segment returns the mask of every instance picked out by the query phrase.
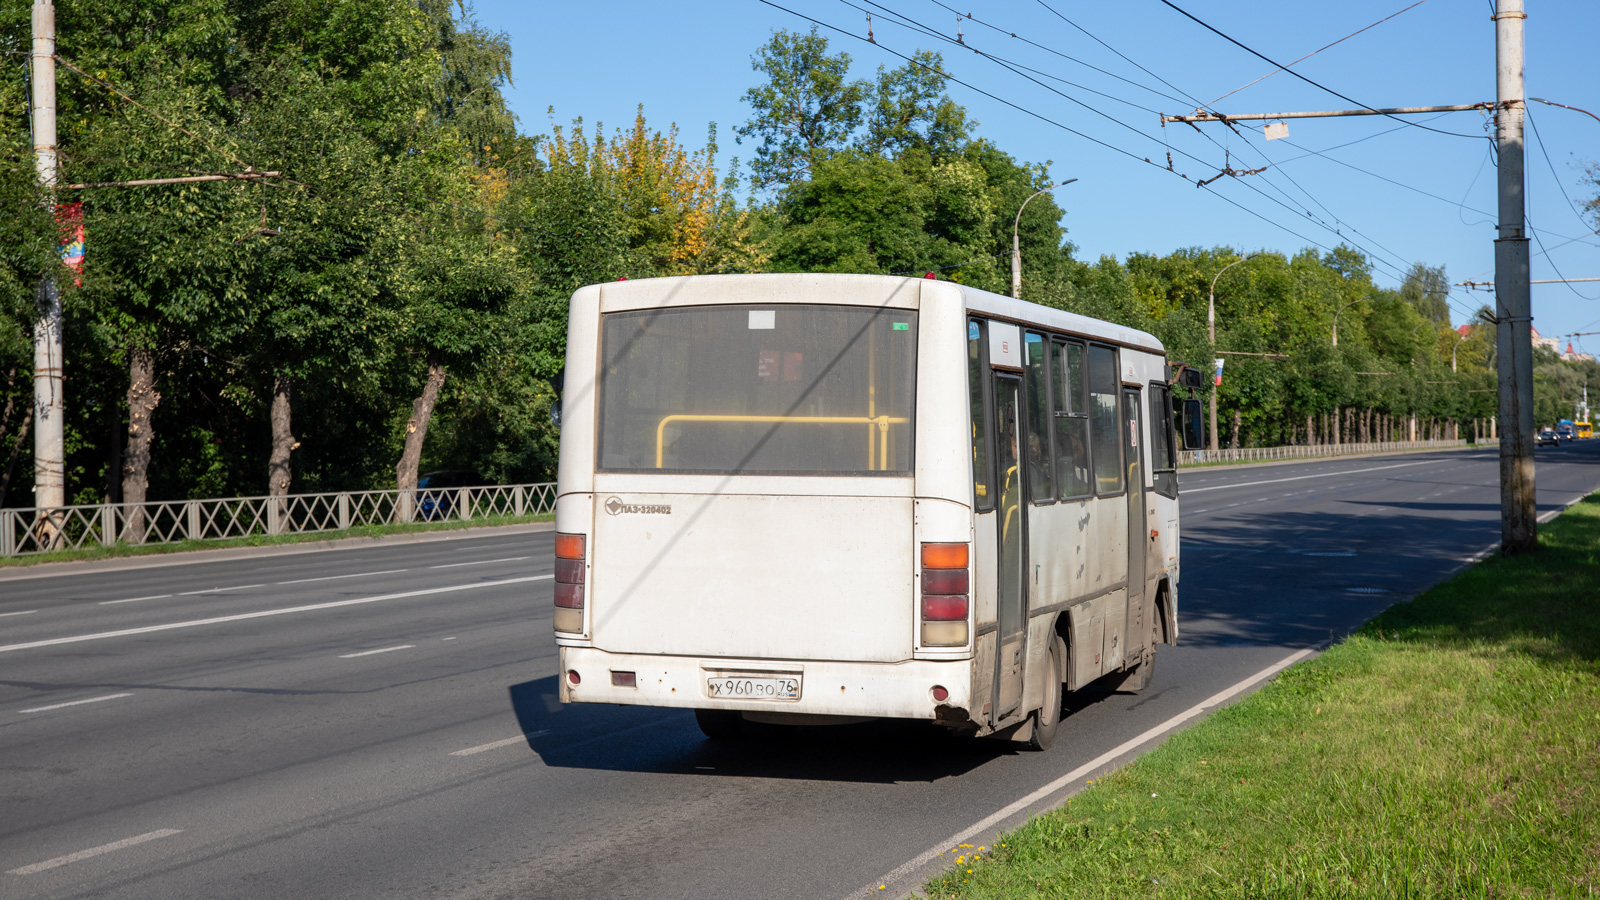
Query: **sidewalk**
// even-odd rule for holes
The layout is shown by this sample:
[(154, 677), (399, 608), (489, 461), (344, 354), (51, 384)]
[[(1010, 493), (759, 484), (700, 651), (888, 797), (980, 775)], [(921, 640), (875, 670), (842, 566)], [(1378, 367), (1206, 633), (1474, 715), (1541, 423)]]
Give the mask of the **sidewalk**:
[(368, 537), (348, 537), (277, 545), (188, 550), (106, 559), (41, 563), (0, 568), (0, 583), (64, 575), (79, 575), (232, 560), (336, 551), (408, 543), (430, 543), (493, 536), (533, 533), (554, 530), (554, 522), (535, 522), (509, 525), (471, 527), (432, 532), (416, 532)]

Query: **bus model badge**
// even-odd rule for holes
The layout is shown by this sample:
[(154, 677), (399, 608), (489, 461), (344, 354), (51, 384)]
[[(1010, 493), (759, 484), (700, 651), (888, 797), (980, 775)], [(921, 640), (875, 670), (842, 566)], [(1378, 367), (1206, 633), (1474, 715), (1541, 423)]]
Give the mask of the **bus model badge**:
[(671, 506), (663, 504), (647, 505), (625, 503), (618, 497), (612, 496), (605, 502), (604, 507), (607, 513), (614, 516), (624, 514), (648, 514), (671, 515)]

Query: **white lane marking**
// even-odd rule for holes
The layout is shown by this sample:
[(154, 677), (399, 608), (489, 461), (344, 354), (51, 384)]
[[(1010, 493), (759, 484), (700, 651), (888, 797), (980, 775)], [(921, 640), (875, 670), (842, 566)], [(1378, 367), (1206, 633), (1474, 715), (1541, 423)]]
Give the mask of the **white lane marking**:
[(333, 608), (427, 595), (554, 579), (552, 574), (493, 581), (426, 589), (284, 608), (143, 627), (0, 646), (0, 652), (5, 652), (86, 641), (149, 633)]
[(519, 556), (519, 557), (467, 562), (430, 566), (429, 569), (438, 569), (485, 564), (513, 561), (519, 561), (529, 559), (529, 556)]
[(525, 734), (453, 752), (448, 755), (454, 756), (469, 756), (522, 742), (548, 733), (548, 729)]
[(182, 829), (162, 829), (133, 837), (11, 870), (7, 874), (26, 875), (48, 870), (96, 856), (180, 833)]
[(18, 710), (22, 713), (32, 713), (46, 711), (122, 698), (132, 696), (131, 692), (115, 694), (34, 708)]
[(1209, 709), (1226, 701), (1316, 652), (1314, 647), (1296, 652), (1214, 695), (1198, 704), (1095, 758), (930, 848), (869, 885), (849, 895), (850, 900), (880, 895), (876, 885), (891, 883), (910, 874), (942, 854), (1010, 817), (1057, 792), (1115, 759), (1153, 739), (1164, 735)]
[(406, 649), (411, 649), (416, 646), (408, 644), (341, 655), (340, 659), (348, 659), (362, 657)]
[(1185, 489), (1180, 486), (1180, 495), (1230, 488), (1239, 488), (1315, 478), (1355, 474), (1427, 464), (1431, 461), (1409, 463), (1352, 470), (1347, 470), (1249, 482)]
[(98, 605), (110, 605), (154, 599), (163, 599), (172, 597), (172, 594), (165, 594), (161, 595), (155, 595), (109, 601), (103, 601)]
[(407, 572), (407, 569), (397, 569), (372, 572), (319, 577), (276, 582), (275, 585), (288, 585), (341, 579)]
[(184, 592), (179, 593), (178, 596), (188, 596), (202, 594), (217, 593), (229, 591), (261, 587), (265, 585), (262, 584), (251, 584), (247, 585), (241, 585), (222, 588), (216, 588)]
[(0, 613), (0, 617), (6, 617), (33, 614), (37, 612), (37, 610), (28, 610), (26, 611), (19, 611), (3, 613)]
[(452, 641), (458, 639), (454, 635), (449, 637), (445, 637), (440, 640), (447, 641)]

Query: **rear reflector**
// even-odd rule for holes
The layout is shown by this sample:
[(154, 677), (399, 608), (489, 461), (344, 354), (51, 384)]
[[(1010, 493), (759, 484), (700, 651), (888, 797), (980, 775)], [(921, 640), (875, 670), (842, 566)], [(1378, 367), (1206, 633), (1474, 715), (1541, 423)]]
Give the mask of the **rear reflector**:
[(585, 562), (581, 559), (571, 559), (559, 558), (555, 560), (554, 573), (554, 580), (559, 583), (574, 584), (583, 584), (585, 580)]
[(922, 572), (922, 580), (921, 589), (924, 594), (966, 594), (968, 590), (968, 572), (966, 568), (954, 569), (939, 569), (925, 568)]
[(617, 671), (613, 670), (611, 673), (611, 681), (614, 686), (633, 688), (637, 688), (636, 679), (636, 673), (632, 671)]
[(968, 545), (964, 543), (922, 543), (921, 548), (921, 563), (924, 568), (955, 569), (965, 569), (968, 565)]
[(966, 620), (968, 612), (968, 596), (964, 594), (958, 595), (930, 595), (922, 596), (922, 618), (926, 621), (941, 621)]
[(554, 587), (554, 604), (557, 608), (576, 609), (582, 609), (584, 605), (584, 586), (580, 584), (556, 583)]
[(570, 684), (575, 685), (579, 684), (581, 681), (580, 675), (574, 670), (568, 670), (566, 674)]
[(935, 685), (931, 691), (932, 695), (935, 701), (942, 702), (948, 699), (948, 690), (942, 686)]
[(557, 534), (555, 538), (555, 556), (559, 559), (573, 559), (582, 560), (585, 555), (585, 536), (576, 534)]
[(926, 622), (921, 625), (922, 647), (960, 647), (967, 644), (968, 636), (968, 624), (963, 620), (953, 622)]

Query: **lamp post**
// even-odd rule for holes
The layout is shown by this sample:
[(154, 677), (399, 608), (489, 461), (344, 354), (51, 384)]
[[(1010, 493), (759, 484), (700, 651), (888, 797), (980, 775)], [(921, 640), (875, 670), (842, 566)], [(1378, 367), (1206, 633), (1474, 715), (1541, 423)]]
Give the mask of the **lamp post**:
[(1029, 201), (1041, 194), (1062, 186), (1075, 182), (1077, 178), (1071, 178), (1036, 191), (1023, 201), (1019, 208), (1014, 220), (1013, 231), (1013, 247), (1011, 271), (1011, 296), (1020, 300), (1021, 280), (1021, 263), (1020, 246), (1018, 230), (1021, 215)]
[(1345, 310), (1357, 303), (1366, 301), (1372, 299), (1369, 297), (1364, 297), (1346, 304), (1339, 309), (1336, 313), (1333, 320), (1332, 335), (1332, 347), (1338, 347), (1337, 332), (1337, 321), (1340, 314)]
[[(1252, 253), (1223, 267), (1212, 279), (1208, 296), (1208, 338), (1213, 348), (1216, 342), (1215, 333), (1215, 319), (1214, 296), (1216, 283), (1220, 276), (1230, 268), (1253, 258), (1258, 254)], [(1217, 387), (1215, 383), (1210, 393), (1209, 408), (1209, 450), (1214, 453), (1219, 449), (1217, 418)]]

